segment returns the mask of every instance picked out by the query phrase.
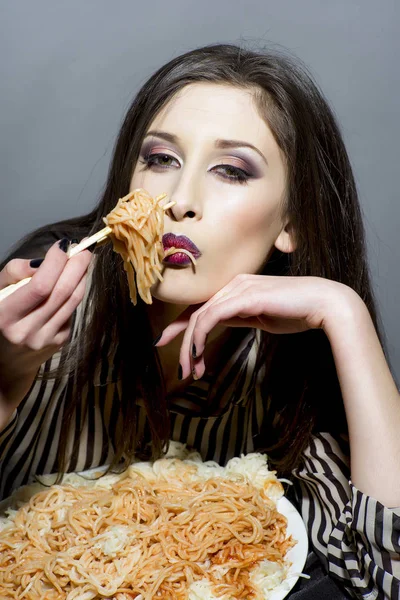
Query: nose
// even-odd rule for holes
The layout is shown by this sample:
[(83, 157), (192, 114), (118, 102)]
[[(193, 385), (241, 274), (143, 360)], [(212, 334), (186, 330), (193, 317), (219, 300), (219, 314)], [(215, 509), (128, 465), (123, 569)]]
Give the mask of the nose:
[(196, 175), (183, 167), (174, 187), (171, 191), (170, 201), (175, 201), (175, 205), (167, 212), (174, 221), (181, 221), (187, 219), (201, 219), (202, 214), (201, 193), (201, 183)]

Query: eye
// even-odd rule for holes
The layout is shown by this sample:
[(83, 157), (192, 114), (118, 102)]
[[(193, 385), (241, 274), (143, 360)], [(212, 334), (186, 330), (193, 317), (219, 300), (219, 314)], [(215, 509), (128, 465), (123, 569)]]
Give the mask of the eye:
[(143, 157), (141, 161), (147, 168), (159, 169), (178, 168), (181, 166), (178, 160), (174, 157), (168, 154), (164, 153), (152, 153), (154, 154), (149, 154)]
[(216, 166), (211, 169), (211, 171), (215, 172), (223, 178), (234, 183), (245, 184), (253, 176), (243, 169), (227, 164), (222, 164)]

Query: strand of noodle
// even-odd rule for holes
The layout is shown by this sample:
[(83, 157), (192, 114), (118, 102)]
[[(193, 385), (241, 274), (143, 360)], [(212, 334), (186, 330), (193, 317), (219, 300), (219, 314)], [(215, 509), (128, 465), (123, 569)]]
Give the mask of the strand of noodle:
[(166, 252), (165, 251), (164, 258), (176, 253), (181, 253), (185, 254), (189, 257), (195, 267), (197, 263), (195, 258), (191, 252), (185, 249), (181, 248), (170, 247)]
[[(292, 545), (291, 540), (285, 541), (286, 520), (269, 507), (262, 509), (262, 493), (243, 483), (225, 482), (221, 479), (198, 483), (190, 483), (184, 480), (173, 485), (167, 481), (148, 481), (136, 473), (132, 473), (114, 485), (112, 489), (62, 488), (40, 493), (32, 498), (28, 507), (20, 510), (14, 520), (19, 526), (0, 532), (0, 541), (9, 549), (17, 544), (18, 535), (24, 534), (35, 545), (32, 551), (25, 545), (25, 551), (20, 551), (21, 561), (4, 567), (0, 565), (0, 596), (9, 591), (8, 580), (35, 577), (35, 595), (30, 594), (33, 586), (24, 594), (27, 599), (40, 598), (50, 583), (61, 597), (75, 598), (74, 586), (78, 585), (82, 593), (94, 598), (98, 595), (132, 594), (133, 590), (145, 598), (166, 597), (171, 593), (183, 595), (191, 581), (207, 576), (203, 568), (193, 561), (212, 561), (208, 574), (214, 585), (214, 592), (228, 590), (232, 598), (249, 598), (255, 589), (249, 578), (248, 567), (265, 558), (283, 561), (279, 546), (285, 550)], [(54, 507), (57, 523), (57, 548), (62, 534), (76, 545), (63, 552), (56, 552), (56, 560), (50, 560), (46, 547), (54, 548), (54, 536), (45, 533), (42, 546), (46, 560), (41, 564), (37, 537), (30, 538), (28, 531), (37, 516), (47, 516), (50, 505)], [(134, 546), (130, 543), (119, 551), (118, 557), (104, 555), (96, 540), (107, 534), (108, 528), (119, 523), (129, 524)], [(212, 564), (222, 565), (228, 560), (228, 571), (222, 579), (214, 579)], [(188, 532), (198, 530), (203, 534), (196, 546)], [(64, 521), (57, 515), (58, 510), (66, 510)], [(271, 524), (275, 525), (276, 535), (270, 535)], [(139, 551), (140, 559), (137, 564), (134, 551)], [(74, 532), (79, 531), (78, 536), (71, 536), (68, 527)], [(252, 543), (260, 538), (262, 544)], [(54, 597), (50, 591), (46, 598)]]
[(162, 208), (159, 203), (166, 195), (160, 196), (154, 200), (144, 189), (138, 189), (119, 200), (116, 206), (103, 220), (113, 231), (110, 235), (115, 251), (121, 255), (127, 275), (131, 301), (135, 304), (137, 303), (137, 292), (145, 303), (152, 303), (150, 288), (155, 283), (155, 277), (162, 282), (161, 267), (161, 261), (163, 257), (162, 237), (163, 219), (161, 218), (163, 211), (171, 207), (174, 203), (170, 202)]

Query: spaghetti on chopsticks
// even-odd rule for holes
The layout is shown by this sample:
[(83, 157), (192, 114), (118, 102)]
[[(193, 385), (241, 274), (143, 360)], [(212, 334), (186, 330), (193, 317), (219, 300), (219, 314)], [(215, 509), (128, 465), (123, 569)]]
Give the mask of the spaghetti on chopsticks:
[(131, 301), (137, 305), (137, 291), (145, 303), (152, 304), (150, 289), (158, 278), (162, 282), (161, 265), (164, 254), (162, 241), (163, 227), (163, 212), (175, 204), (171, 202), (162, 207), (159, 202), (165, 198), (166, 194), (153, 198), (143, 189), (137, 189), (120, 199), (112, 211), (103, 219), (106, 225), (110, 227), (112, 231), (110, 235), (114, 249), (122, 257), (125, 271), (127, 275)]
[[(163, 281), (161, 270), (162, 260), (166, 257), (179, 252), (188, 255), (195, 267), (197, 261), (189, 251), (179, 248), (170, 248), (164, 253), (162, 241), (163, 229), (163, 213), (174, 205), (173, 201), (161, 206), (160, 202), (167, 196), (164, 193), (153, 199), (145, 189), (137, 189), (120, 199), (113, 209), (103, 220), (107, 226), (72, 248), (68, 253), (70, 258), (94, 244), (105, 242), (109, 237), (112, 241), (114, 250), (121, 255), (127, 276), (131, 300), (135, 306), (137, 302), (137, 291), (145, 303), (152, 304), (150, 289), (157, 279)], [(21, 287), (29, 283), (31, 276), (8, 286), (0, 291), (0, 302)]]

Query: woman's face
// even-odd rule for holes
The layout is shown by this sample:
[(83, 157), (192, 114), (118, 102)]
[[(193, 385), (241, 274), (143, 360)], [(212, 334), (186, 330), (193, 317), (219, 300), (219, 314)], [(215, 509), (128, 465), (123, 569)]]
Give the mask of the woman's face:
[[(165, 263), (163, 271), (164, 280), (155, 284), (150, 292), (154, 297), (165, 302), (188, 305), (206, 301), (237, 275), (243, 273), (253, 274), (260, 271), (275, 245), (284, 251), (290, 251), (289, 235), (286, 231), (283, 216), (286, 177), (282, 154), (268, 126), (259, 115), (251, 92), (227, 85), (197, 83), (188, 86), (178, 93), (154, 119), (143, 142), (139, 159), (132, 177), (130, 189), (145, 188), (153, 197), (164, 192), (176, 203), (165, 215), (164, 233), (188, 237), (201, 252), (195, 269), (190, 261), (186, 264)], [(187, 248), (185, 238), (179, 238), (172, 241)], [(171, 243), (171, 236), (164, 236), (165, 247)], [(185, 259), (183, 253), (175, 255), (174, 260)]]

